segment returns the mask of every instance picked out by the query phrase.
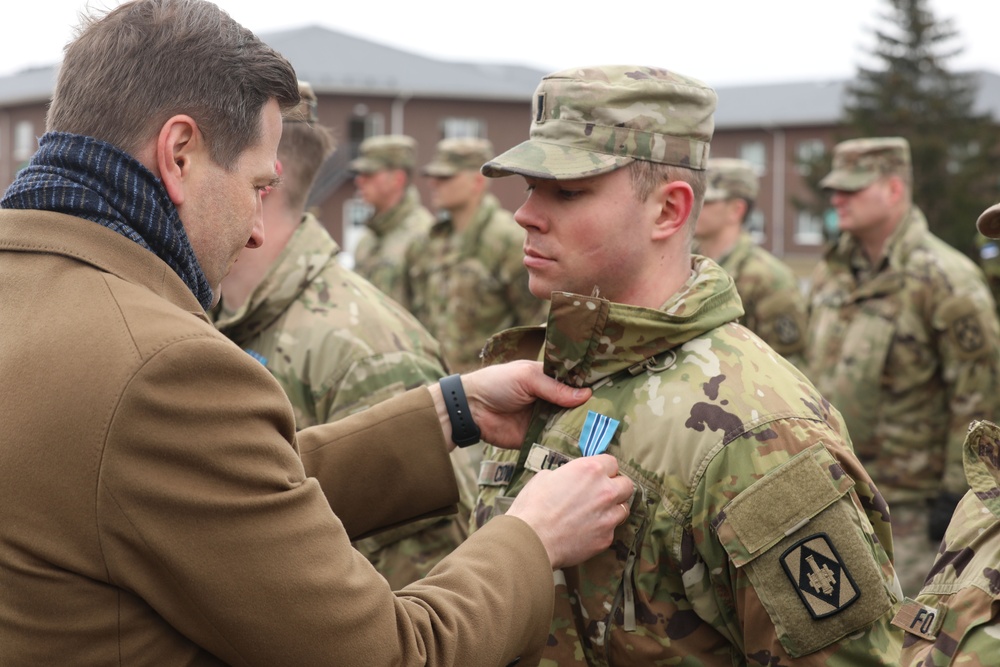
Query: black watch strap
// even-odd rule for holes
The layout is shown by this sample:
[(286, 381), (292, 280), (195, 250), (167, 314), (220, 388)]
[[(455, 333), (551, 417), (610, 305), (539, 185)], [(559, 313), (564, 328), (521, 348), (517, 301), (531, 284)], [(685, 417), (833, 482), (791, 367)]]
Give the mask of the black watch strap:
[(466, 447), (478, 443), (481, 437), (480, 429), (473, 419), (463, 387), (460, 375), (455, 374), (441, 379), (439, 383), (446, 406), (452, 429), (451, 439), (458, 447)]

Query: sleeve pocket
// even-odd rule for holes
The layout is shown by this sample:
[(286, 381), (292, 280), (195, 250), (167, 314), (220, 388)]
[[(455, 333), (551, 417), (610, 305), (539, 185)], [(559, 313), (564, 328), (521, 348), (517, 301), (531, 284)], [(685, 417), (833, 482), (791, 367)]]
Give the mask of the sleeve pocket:
[(892, 607), (893, 602), (886, 586), (867, 519), (858, 510), (849, 494), (854, 482), (820, 442), (776, 468), (731, 500), (712, 523), (732, 565), (744, 572), (775, 627), (776, 633), (785, 650), (793, 657), (809, 654), (872, 624)]

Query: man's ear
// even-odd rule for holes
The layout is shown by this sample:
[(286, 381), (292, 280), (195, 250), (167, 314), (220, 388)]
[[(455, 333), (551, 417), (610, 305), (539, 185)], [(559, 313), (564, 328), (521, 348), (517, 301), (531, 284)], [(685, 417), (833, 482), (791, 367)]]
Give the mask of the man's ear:
[(683, 181), (670, 181), (662, 184), (650, 195), (652, 199), (651, 204), (659, 207), (659, 213), (654, 226), (652, 236), (652, 240), (663, 240), (672, 236), (685, 227), (692, 211), (694, 200), (693, 190), (689, 184)]
[(157, 136), (155, 158), (157, 170), (170, 198), (176, 207), (185, 202), (186, 187), (189, 183), (195, 154), (205, 150), (204, 141), (196, 122), (189, 116), (181, 114), (169, 118), (161, 128)]

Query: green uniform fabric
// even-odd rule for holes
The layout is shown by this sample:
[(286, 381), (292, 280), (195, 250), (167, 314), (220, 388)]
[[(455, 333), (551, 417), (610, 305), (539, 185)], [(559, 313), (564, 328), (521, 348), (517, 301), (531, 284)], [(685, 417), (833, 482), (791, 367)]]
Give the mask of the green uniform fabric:
[(992, 418), (996, 404), (1000, 358), (997, 317), (981, 273), (970, 260), (931, 234), (923, 215), (915, 206), (887, 242), (884, 258), (874, 266), (851, 236), (844, 234), (815, 272), (810, 297), (810, 327), (807, 345), (811, 376), (819, 389), (845, 416), (856, 450), (889, 503), (933, 500), (941, 489), (963, 493), (967, 488), (962, 468), (962, 446), (971, 420)]
[[(336, 261), (340, 248), (313, 216), (307, 215), (271, 268), (243, 306), (234, 313), (226, 313), (224, 306), (214, 312), (216, 328), (262, 363), (278, 381), (292, 403), (297, 429), (338, 420), (367, 408), (405, 390), (435, 382), (445, 374), (438, 345), (408, 312)], [(465, 523), (460, 516), (424, 520), (365, 539), (355, 544), (396, 589), (420, 578), (465, 538)], [(472, 504), (472, 466), (460, 453), (452, 456), (460, 490), (465, 487), (464, 504)]]
[(811, 309), (807, 347), (809, 374), (822, 394), (844, 414), (856, 451), (890, 505), (922, 525), (895, 523), (896, 567), (907, 595), (917, 594), (938, 545), (928, 537), (928, 506), (943, 493), (963, 493), (967, 488), (962, 469), (962, 444), (971, 420), (992, 418), (996, 407), (1000, 361), (1000, 341), (994, 303), (978, 268), (967, 258), (931, 234), (921, 211), (914, 206), (888, 240), (883, 258), (874, 265), (851, 236), (844, 233), (815, 271), (810, 298)]
[(516, 329), (492, 338), (486, 350), (489, 363), (542, 354), (547, 373), (571, 385), (592, 387), (594, 396), (584, 405), (570, 410), (539, 406), (520, 452), (488, 449), (479, 477), (481, 491), (474, 518), (478, 527), (501, 512), (537, 470), (552, 468), (577, 455), (589, 410), (621, 421), (607, 448), (636, 487), (627, 521), (617, 529), (611, 548), (581, 565), (556, 572), (556, 609), (542, 665), (692, 665), (896, 665), (899, 644), (889, 624), (899, 591), (886, 549), (892, 549), (887, 507), (853, 452), (843, 421), (801, 373), (737, 321), (743, 313), (732, 279), (711, 259), (694, 257), (692, 278), (659, 310), (618, 304), (594, 297), (554, 292), (546, 328)]
[(420, 204), (419, 194), (415, 187), (409, 186), (399, 204), (384, 212), (373, 215), (366, 223), (366, 232), (359, 240), (354, 255), (354, 270), (399, 303), (406, 305), (407, 292), (404, 262), (408, 248), (414, 243), (425, 236), (434, 222), (434, 216)]
[(440, 343), (449, 367), (455, 372), (466, 372), (480, 367), (480, 353), (489, 336), (511, 327), (540, 323), (544, 319), (545, 303), (529, 293), (527, 272), (523, 264), (523, 231), (493, 195), (486, 193), (469, 227), (457, 234), (448, 219), (436, 223), (425, 240), (411, 247), (407, 260), (410, 293), (404, 302)]
[(941, 667), (955, 665), (966, 667), (990, 667), (1000, 662), (1000, 427), (982, 420), (972, 425), (965, 446), (965, 472), (971, 488), (958, 506), (947, 531), (940, 552), (926, 584), (916, 601), (917, 609), (904, 620), (898, 615), (895, 622), (906, 631), (901, 664), (908, 667)]
[(791, 269), (772, 254), (755, 244), (748, 233), (742, 232), (735, 246), (718, 262), (734, 279), (737, 291), (743, 303), (745, 314), (739, 321), (759, 336), (774, 349), (799, 368), (804, 369), (805, 334), (807, 326), (807, 309), (805, 297), (799, 287), (797, 278)]

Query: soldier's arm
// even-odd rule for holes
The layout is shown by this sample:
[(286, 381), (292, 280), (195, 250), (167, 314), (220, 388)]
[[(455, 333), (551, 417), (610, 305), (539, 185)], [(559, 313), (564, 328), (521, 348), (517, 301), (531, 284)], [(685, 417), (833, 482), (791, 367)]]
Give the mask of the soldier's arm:
[(949, 420), (942, 488), (944, 492), (961, 495), (968, 489), (962, 465), (964, 441), (971, 421), (980, 419), (995, 420), (1000, 381), (1000, 327), (995, 310), (990, 307), (990, 297), (983, 288), (970, 294), (951, 296), (943, 301), (935, 311), (934, 318), (942, 376), (945, 383), (949, 414)]
[(730, 627), (748, 665), (804, 665), (830, 667), (898, 664), (898, 635), (890, 624), (896, 593), (895, 574), (880, 541), (890, 540), (887, 513), (868, 477), (841, 437), (820, 422), (782, 420), (766, 425), (749, 436), (750, 444), (731, 443), (723, 459), (715, 458), (705, 480), (724, 480), (724, 484), (707, 485), (699, 494), (705, 501), (702, 521), (709, 526), (693, 525), (696, 536), (704, 529), (706, 537), (696, 545), (711, 583), (704, 595), (723, 589), (731, 599), (720, 619), (705, 619)]

